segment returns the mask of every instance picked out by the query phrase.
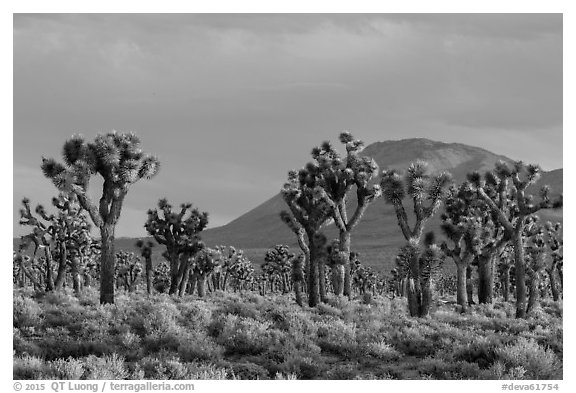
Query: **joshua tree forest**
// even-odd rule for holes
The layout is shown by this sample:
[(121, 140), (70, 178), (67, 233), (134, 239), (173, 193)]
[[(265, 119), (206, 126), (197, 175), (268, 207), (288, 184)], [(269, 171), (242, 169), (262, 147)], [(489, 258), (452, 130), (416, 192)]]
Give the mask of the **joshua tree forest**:
[[(435, 30), (428, 34), (419, 19), (370, 18), (372, 29), (356, 31), (345, 26), (369, 23), (364, 19), (342, 20), (332, 16), (295, 19), (250, 16), (253, 26), (240, 17), (170, 19), (183, 38), (193, 27), (205, 57), (196, 70), (198, 53), (172, 52), (173, 62), (155, 61), (170, 45), (143, 44), (127, 29), (111, 29), (138, 47), (123, 46), (107, 69), (125, 75), (117, 80), (85, 85), (92, 93), (111, 92), (108, 103), (87, 106), (66, 96), (63, 89), (77, 89), (73, 82), (55, 88), (62, 103), (38, 96), (39, 104), (57, 108), (71, 127), (45, 138), (51, 142), (31, 148), (14, 137), (29, 166), (36, 190), (16, 197), (13, 261), (13, 379), (126, 380), (253, 380), (370, 379), (563, 380), (563, 267), (562, 170), (543, 170), (553, 165), (544, 142), (523, 145), (508, 134), (448, 134), (434, 128), (425, 136), (405, 130), (433, 105), (437, 114), (455, 92), (441, 93), (440, 98), (421, 97), (422, 86), (394, 90), (411, 96), (409, 114), (402, 111), (402, 96), (395, 111), (386, 112), (387, 92), (365, 84), (364, 92), (382, 100), (374, 111), (365, 103), (354, 108), (364, 114), (361, 119), (334, 97), (346, 89), (326, 82), (331, 75), (359, 86), (374, 68), (350, 76), (336, 64), (315, 75), (311, 71), (327, 57), (340, 59), (340, 49), (326, 46), (323, 56), (309, 51), (299, 38), (333, 41), (310, 26), (328, 26), (358, 58), (373, 56), (405, 82), (424, 74), (431, 85), (445, 74), (434, 64), (449, 59), (454, 70), (460, 70), (458, 52), (469, 38), (466, 28), (462, 40), (423, 69), (407, 69), (356, 47), (361, 42), (388, 44), (383, 31), (408, 40), (397, 61), (422, 40), (431, 46), (435, 36), (452, 37), (441, 20), (429, 19)], [(62, 25), (75, 26), (78, 42), (108, 48), (102, 31), (87, 31), (89, 25), (100, 26), (101, 16), (78, 28), (75, 15), (32, 23), (15, 15), (15, 63), (29, 64), (16, 74), (15, 89), (28, 89), (24, 76), (35, 63), (25, 49), (28, 30), (35, 26), (48, 31)], [(138, 74), (152, 70), (163, 83), (173, 83), (163, 66), (194, 81), (197, 94), (175, 84), (165, 89)], [(152, 42), (160, 44), (167, 21), (157, 16), (138, 16), (126, 26), (144, 24)], [(119, 105), (121, 116), (111, 115), (124, 130), (94, 131), (91, 120)], [(286, 118), (301, 116), (288, 126), (319, 124), (319, 132), (275, 131), (268, 121)], [(485, 118), (498, 85), (469, 85), (456, 78), (452, 81), (481, 100), (482, 89), (487, 89)], [(304, 62), (270, 73), (243, 53), (257, 53), (264, 64), (297, 57)], [(319, 82), (272, 85), (301, 67)], [(81, 63), (84, 49), (62, 35), (55, 51), (72, 49), (71, 62)], [(239, 128), (214, 144), (201, 125)], [(221, 72), (211, 87), (204, 86), (202, 78), (177, 66), (179, 61), (206, 76)], [(128, 104), (122, 100), (148, 82), (152, 93)], [(334, 123), (311, 114), (308, 105), (333, 114)], [(225, 63), (207, 61), (212, 56), (234, 62), (238, 69), (227, 74)], [(181, 94), (194, 109), (182, 109), (170, 96)], [(275, 87), (243, 89), (252, 79)], [(451, 109), (475, 117), (474, 110), (450, 104)], [(137, 57), (141, 68), (129, 68), (129, 55)], [(264, 127), (270, 131), (243, 131), (241, 127)], [(472, 18), (482, 31), (486, 17)], [(494, 74), (502, 72), (508, 65), (496, 63)], [(37, 115), (49, 129), (49, 120), (37, 109)], [(96, 80), (102, 71), (86, 66)], [(146, 125), (167, 125), (151, 133)], [(63, 71), (54, 78), (77, 78)], [(394, 89), (394, 78), (381, 77)], [(126, 120), (132, 112), (143, 117)], [(178, 41), (177, 48), (194, 45)], [(229, 92), (238, 88), (242, 99)], [(278, 46), (271, 50), (266, 39)]]

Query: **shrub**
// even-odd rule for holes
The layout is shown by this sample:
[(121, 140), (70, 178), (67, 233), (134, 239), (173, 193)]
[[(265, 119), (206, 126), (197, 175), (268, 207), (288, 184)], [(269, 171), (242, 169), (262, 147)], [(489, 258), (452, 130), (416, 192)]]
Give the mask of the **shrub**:
[(383, 361), (391, 361), (399, 359), (401, 355), (397, 350), (383, 340), (369, 343), (364, 346), (364, 350), (367, 355), (372, 356)]
[(212, 361), (216, 361), (222, 357), (224, 350), (223, 348), (214, 342), (208, 337), (203, 334), (199, 333), (188, 337), (182, 341), (178, 348), (178, 353), (182, 362), (189, 362), (197, 360)]
[(30, 326), (40, 326), (42, 319), (42, 310), (39, 304), (35, 301), (33, 299), (15, 295), (13, 299), (13, 326), (20, 328)]
[(244, 362), (240, 363), (235, 363), (231, 365), (232, 372), (236, 379), (245, 380), (261, 380), (270, 379), (268, 371), (263, 367), (257, 364), (250, 362)]
[(50, 363), (52, 376), (51, 379), (80, 380), (84, 372), (84, 366), (81, 360), (70, 357), (67, 359), (58, 359)]
[(86, 379), (95, 380), (119, 380), (128, 379), (129, 373), (125, 366), (123, 357), (116, 354), (111, 355), (106, 355), (102, 357), (97, 357), (93, 355), (88, 356), (85, 360), (85, 366), (86, 370), (85, 375)]
[(269, 336), (267, 329), (271, 326), (271, 322), (260, 322), (250, 318), (245, 318), (230, 314), (228, 314), (223, 319), (221, 331), (217, 338), (217, 342), (225, 347), (228, 354), (258, 354), (264, 351), (267, 347), (269, 343)]
[(26, 355), (21, 357), (19, 356), (15, 357), (13, 361), (13, 379), (19, 380), (51, 379), (49, 378), (44, 378), (48, 370), (45, 362), (41, 359), (37, 357), (33, 356)]
[(317, 332), (318, 344), (322, 350), (346, 356), (352, 355), (357, 350), (356, 333), (356, 328), (355, 324), (348, 324), (339, 319), (331, 318), (317, 324), (318, 328)]
[(551, 350), (543, 348), (537, 344), (534, 340), (528, 340), (522, 337), (514, 344), (505, 346), (496, 350), (496, 354), (500, 363), (506, 367), (506, 373), (515, 372), (515, 368), (521, 367), (526, 371), (523, 375), (523, 379), (562, 379), (562, 369), (559, 360)]

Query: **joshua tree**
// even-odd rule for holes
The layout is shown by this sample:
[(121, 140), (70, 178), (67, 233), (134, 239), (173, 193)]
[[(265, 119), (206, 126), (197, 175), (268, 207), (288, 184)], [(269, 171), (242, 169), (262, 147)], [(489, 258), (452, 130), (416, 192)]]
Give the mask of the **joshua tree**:
[[(92, 143), (86, 143), (82, 136), (76, 135), (65, 142), (63, 149), (64, 164), (59, 163), (52, 159), (43, 158), (42, 169), (45, 176), (50, 179), (59, 190), (74, 193), (77, 197), (81, 206), (88, 212), (94, 224), (99, 228), (102, 241), (100, 271), (101, 271), (100, 298), (100, 303), (114, 303), (114, 283), (115, 261), (114, 242), (115, 228), (121, 213), (122, 205), (131, 185), (141, 179), (150, 178), (156, 174), (159, 168), (159, 162), (157, 158), (144, 154), (140, 148), (140, 141), (137, 136), (131, 133), (113, 133), (98, 135)], [(103, 178), (102, 195), (98, 204), (93, 202), (88, 193), (88, 188), (91, 177), (97, 174)]]
[(445, 256), (438, 245), (434, 244), (434, 237), (432, 232), (425, 236), (424, 247), (420, 246), (414, 238), (401, 248), (400, 252), (396, 259), (397, 265), (400, 271), (400, 275), (409, 279), (408, 288), (408, 307), (411, 316), (423, 317), (428, 315), (432, 300), (432, 281), (443, 263)]
[(228, 268), (229, 275), (232, 280), (232, 283), (235, 291), (237, 290), (241, 290), (244, 288), (254, 280), (254, 275), (255, 271), (254, 267), (252, 263), (248, 258), (244, 256), (242, 251), (240, 249), (234, 256), (233, 260)]
[[(299, 171), (289, 171), (288, 180), (283, 186), (282, 195), (291, 212), (281, 211), (280, 217), (296, 235), (300, 246), (306, 258), (308, 295), (308, 302), (310, 307), (314, 307), (318, 304), (319, 298), (318, 257), (316, 253), (317, 248), (314, 244), (315, 236), (323, 225), (329, 218), (330, 208), (325, 199), (320, 197), (321, 193), (320, 181), (320, 168), (311, 163)], [(308, 241), (304, 239), (305, 234)]]
[(264, 260), (266, 262), (262, 265), (262, 269), (268, 277), (272, 290), (275, 283), (279, 280), (282, 287), (282, 293), (288, 293), (290, 289), (290, 277), (289, 277), (292, 266), (292, 260), (295, 256), (286, 245), (276, 245), (275, 247), (267, 251)]
[[(425, 224), (438, 210), (444, 198), (448, 186), (451, 181), (451, 174), (444, 172), (434, 176), (429, 174), (427, 169), (428, 163), (419, 160), (410, 165), (404, 178), (403, 178), (394, 170), (386, 170), (382, 172), (381, 183), (382, 193), (385, 201), (394, 207), (399, 225), (403, 235), (408, 242), (412, 242), (419, 243), (424, 229)], [(403, 201), (407, 197), (411, 199), (414, 207), (415, 221), (411, 228)]]
[(446, 255), (452, 258), (457, 267), (457, 283), (456, 288), (457, 298), (457, 302), (463, 312), (467, 309), (468, 305), (467, 284), (466, 272), (477, 253), (477, 237), (479, 233), (479, 226), (474, 214), (473, 201), (470, 197), (470, 193), (466, 184), (464, 184), (458, 188), (454, 187), (450, 188), (445, 204), (445, 212), (441, 215), (442, 221), (441, 228), (445, 235), (453, 244), (451, 249), (445, 241), (441, 246)]
[(218, 266), (221, 258), (220, 253), (217, 249), (205, 248), (200, 250), (196, 256), (194, 266), (192, 270), (192, 280), (196, 282), (197, 292), (199, 297), (205, 297), (205, 285), (207, 276), (215, 270)]
[(542, 271), (545, 269), (545, 262), (547, 255), (546, 244), (544, 234), (544, 227), (538, 223), (539, 220), (537, 216), (531, 216), (527, 218), (523, 234), (527, 257), (527, 266), (529, 294), (528, 298), (527, 315), (535, 308), (538, 302), (539, 298)]
[(468, 280), (471, 276), (471, 265), (476, 257), (478, 264), (479, 278), (478, 293), (479, 303), (492, 303), (494, 258), (500, 254), (508, 239), (503, 235), (500, 224), (493, 220), (493, 215), (484, 202), (477, 198), (469, 183), (465, 182), (459, 188), (451, 187), (445, 202), (445, 212), (441, 215), (442, 221), (442, 229), (447, 238), (452, 241), (454, 247), (450, 249), (445, 242), (442, 246), (444, 252), (453, 259), (457, 267), (457, 301), (464, 311), (467, 303), (472, 303), (472, 298), (467, 294), (472, 292), (472, 284)]
[[(561, 198), (553, 202), (550, 198), (550, 189), (547, 185), (541, 189), (539, 202), (535, 202), (533, 196), (526, 193), (527, 187), (534, 183), (539, 179), (541, 171), (540, 167), (536, 165), (526, 165), (519, 160), (511, 169), (503, 162), (497, 163), (495, 171), (488, 175), (489, 182), (494, 184), (500, 190), (505, 190), (511, 197), (503, 196), (501, 192), (496, 194), (487, 192), (487, 185), (488, 181), (483, 179), (477, 171), (468, 176), (469, 180), (474, 186), (478, 195), (489, 207), (497, 218), (505, 233), (511, 240), (515, 256), (516, 292), (516, 318), (525, 318), (527, 314), (526, 277), (526, 266), (524, 244), (522, 235), (527, 217), (542, 209), (561, 207), (562, 203)], [(508, 187), (512, 187), (509, 193)]]
[(145, 227), (149, 234), (153, 236), (157, 243), (166, 246), (167, 258), (170, 263), (170, 270), (171, 282), (169, 294), (174, 294), (178, 292), (183, 293), (180, 288), (189, 269), (193, 256), (202, 248), (200, 245), (201, 240), (199, 234), (208, 225), (208, 214), (205, 212), (201, 213), (197, 208), (192, 209), (192, 203), (182, 204), (180, 211), (173, 211), (171, 206), (165, 198), (158, 201), (158, 209), (148, 210), (148, 218)]
[(551, 222), (546, 222), (545, 229), (548, 247), (551, 255), (550, 261), (546, 268), (546, 271), (549, 278), (550, 288), (552, 295), (554, 301), (558, 301), (560, 297), (560, 293), (556, 276), (556, 274), (560, 272), (559, 265), (561, 265), (563, 258), (562, 248), (563, 246), (563, 242), (560, 236), (561, 224), (559, 223), (552, 224)]
[[(350, 132), (342, 132), (339, 139), (346, 147), (347, 155), (344, 160), (328, 141), (312, 150), (313, 163), (311, 168), (318, 178), (316, 182), (318, 196), (322, 198), (330, 208), (330, 215), (339, 231), (339, 257), (342, 262), (337, 264), (337, 268), (343, 270), (344, 285), (338, 287), (337, 296), (343, 295), (350, 296), (351, 292), (350, 267), (349, 262), (350, 258), (351, 232), (356, 227), (370, 203), (381, 195), (381, 189), (379, 185), (370, 184), (371, 180), (377, 175), (378, 166), (372, 158), (358, 156), (365, 144), (360, 140), (355, 140)], [(356, 187), (356, 208), (348, 219), (347, 196)]]
[[(60, 290), (64, 285), (68, 265), (70, 263), (75, 293), (80, 293), (80, 269), (84, 256), (92, 242), (90, 234), (90, 226), (82, 208), (78, 204), (74, 195), (61, 194), (56, 198), (52, 198), (52, 203), (57, 210), (57, 214), (48, 214), (42, 205), (38, 205), (35, 210), (37, 217), (32, 214), (29, 200), (25, 198), (22, 203), (24, 207), (20, 212), (20, 224), (34, 227), (32, 233), (22, 237), (24, 249), (31, 243), (35, 244), (34, 257), (35, 259), (39, 248), (44, 248), (46, 268), (46, 290)], [(53, 277), (52, 264), (55, 255), (59, 260), (55, 282)]]
[(140, 259), (137, 255), (132, 252), (120, 251), (116, 253), (116, 276), (117, 284), (123, 285), (124, 289), (130, 292), (135, 292), (138, 279), (142, 270)]
[(152, 294), (153, 284), (153, 275), (152, 252), (152, 248), (154, 247), (154, 243), (151, 241), (144, 241), (140, 239), (135, 243), (136, 247), (140, 249), (141, 256), (145, 259), (145, 271), (147, 287), (147, 292), (149, 295)]
[(154, 276), (153, 283), (154, 287), (158, 292), (163, 293), (167, 292), (170, 286), (170, 269), (169, 262), (166, 260), (158, 264), (154, 269)]

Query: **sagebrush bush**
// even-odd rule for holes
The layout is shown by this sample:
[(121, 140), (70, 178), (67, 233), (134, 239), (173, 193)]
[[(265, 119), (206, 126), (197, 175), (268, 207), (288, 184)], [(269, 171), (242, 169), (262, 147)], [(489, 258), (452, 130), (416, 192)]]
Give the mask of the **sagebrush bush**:
[(124, 362), (124, 357), (115, 354), (110, 355), (106, 355), (102, 357), (97, 357), (93, 355), (88, 356), (85, 361), (86, 379), (95, 380), (114, 380), (118, 379), (120, 380), (128, 378), (129, 374)]
[(27, 326), (34, 327), (39, 326), (42, 322), (42, 310), (39, 304), (32, 298), (21, 296), (14, 296), (13, 301), (13, 326), (22, 328)]
[(496, 355), (499, 362), (506, 367), (506, 374), (516, 368), (521, 367), (526, 371), (522, 379), (562, 379), (561, 365), (559, 360), (552, 350), (546, 349), (540, 346), (537, 342), (520, 337), (515, 344), (496, 349)]

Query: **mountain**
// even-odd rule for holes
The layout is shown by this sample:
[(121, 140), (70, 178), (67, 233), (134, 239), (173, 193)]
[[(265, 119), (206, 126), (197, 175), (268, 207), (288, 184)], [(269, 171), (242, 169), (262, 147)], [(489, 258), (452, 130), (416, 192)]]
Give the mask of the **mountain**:
[[(374, 158), (381, 169), (397, 169), (403, 172), (410, 163), (418, 159), (428, 161), (431, 172), (449, 171), (457, 182), (463, 181), (467, 174), (475, 170), (483, 172), (493, 168), (496, 162), (501, 160), (510, 163), (514, 161), (506, 157), (495, 154), (480, 148), (457, 143), (445, 143), (422, 139), (406, 139), (397, 141), (376, 142), (366, 147), (361, 154)], [(265, 249), (281, 243), (296, 246), (295, 237), (279, 218), (279, 211), (288, 209), (279, 193), (260, 205), (226, 225), (205, 231), (203, 238), (208, 245), (229, 244), (245, 249)], [(403, 244), (403, 239), (400, 233), (393, 208), (385, 203), (383, 199), (377, 199), (368, 209), (352, 236), (353, 248), (379, 259), (393, 255), (399, 246)], [(541, 179), (534, 187), (538, 187), (542, 184), (549, 184), (553, 189), (553, 194), (562, 193), (562, 168), (554, 171), (544, 173)], [(330, 239), (338, 236), (333, 224), (325, 228), (326, 234)], [(555, 220), (562, 219), (561, 211), (545, 215)], [(428, 229), (438, 229), (439, 220), (435, 219), (429, 224)]]

